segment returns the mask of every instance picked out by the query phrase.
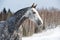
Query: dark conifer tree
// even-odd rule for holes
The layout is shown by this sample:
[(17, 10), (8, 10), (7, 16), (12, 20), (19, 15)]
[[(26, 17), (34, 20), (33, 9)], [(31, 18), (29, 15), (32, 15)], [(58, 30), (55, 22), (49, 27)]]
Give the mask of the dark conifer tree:
[(11, 9), (8, 9), (8, 13), (13, 13), (9, 10)]
[(8, 18), (11, 16), (12, 16), (12, 11), (11, 13), (10, 9), (8, 9), (7, 19)]
[(5, 14), (7, 13), (7, 12), (5, 8), (3, 10), (4, 15)]

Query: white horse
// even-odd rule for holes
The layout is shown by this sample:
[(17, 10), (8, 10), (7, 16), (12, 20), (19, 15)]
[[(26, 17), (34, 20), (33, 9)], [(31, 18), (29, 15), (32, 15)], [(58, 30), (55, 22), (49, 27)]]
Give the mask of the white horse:
[(43, 22), (40, 16), (39, 15), (38, 11), (34, 8), (36, 8), (36, 5), (34, 3), (32, 6), (21, 9), (14, 13), (14, 15), (10, 17), (10, 18), (3, 22), (0, 22), (1, 26), (0, 27), (0, 40), (19, 40), (20, 39), (17, 31), (18, 31), (18, 30), (20, 26), (25, 20), (25, 19), (29, 19), (34, 22), (38, 25), (44, 24), (43, 23)]

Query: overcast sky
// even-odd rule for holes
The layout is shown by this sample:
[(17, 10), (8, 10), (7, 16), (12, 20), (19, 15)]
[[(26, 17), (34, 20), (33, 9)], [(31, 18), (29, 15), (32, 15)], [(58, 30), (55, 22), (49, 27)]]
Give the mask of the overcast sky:
[(10, 9), (12, 10), (10, 11), (14, 11), (14, 12), (22, 8), (27, 7), (32, 5), (32, 3), (36, 3), (37, 4), (37, 8), (51, 8), (52, 7), (60, 9), (60, 0), (0, 0), (0, 10), (1, 12), (3, 8)]

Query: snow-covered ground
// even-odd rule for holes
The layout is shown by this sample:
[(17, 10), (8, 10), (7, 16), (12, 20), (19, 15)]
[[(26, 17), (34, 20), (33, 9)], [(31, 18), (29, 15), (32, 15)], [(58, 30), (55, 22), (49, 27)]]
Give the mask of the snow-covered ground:
[(29, 37), (23, 37), (22, 40), (60, 40), (60, 26), (57, 27), (53, 29), (44, 30), (43, 32), (35, 34)]

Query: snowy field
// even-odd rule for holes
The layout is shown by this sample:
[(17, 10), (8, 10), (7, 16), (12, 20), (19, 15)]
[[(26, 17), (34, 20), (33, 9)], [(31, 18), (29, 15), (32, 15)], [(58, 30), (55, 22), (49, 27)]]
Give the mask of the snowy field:
[(44, 30), (43, 32), (35, 34), (29, 37), (23, 37), (22, 40), (60, 40), (60, 26), (57, 27), (53, 29)]

